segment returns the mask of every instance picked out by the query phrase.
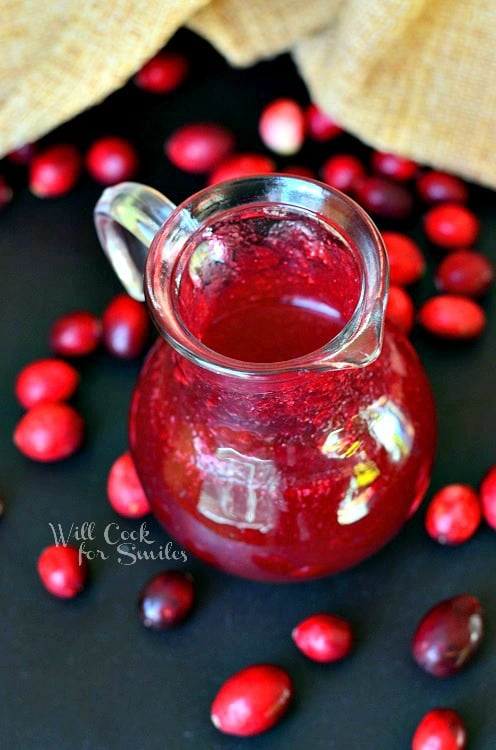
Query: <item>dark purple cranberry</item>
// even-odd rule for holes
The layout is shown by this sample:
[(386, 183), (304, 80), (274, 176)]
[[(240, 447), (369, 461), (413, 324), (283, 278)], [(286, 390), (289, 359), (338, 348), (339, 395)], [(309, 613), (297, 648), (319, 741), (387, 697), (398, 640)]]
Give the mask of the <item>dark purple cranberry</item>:
[(0, 175), (0, 210), (6, 207), (11, 200), (13, 195), (11, 187), (2, 175)]
[(413, 199), (409, 190), (402, 185), (380, 176), (365, 177), (354, 185), (356, 199), (366, 211), (379, 217), (399, 220), (407, 218), (413, 210)]
[(194, 595), (192, 578), (189, 574), (178, 571), (165, 571), (155, 576), (145, 585), (140, 594), (138, 604), (139, 613), (142, 623), (148, 628), (155, 630), (165, 630), (178, 624), (188, 615), (193, 605)]
[(481, 645), (484, 632), (482, 607), (477, 598), (469, 595), (460, 595), (440, 602), (427, 612), (420, 622), (412, 640), (412, 655), (419, 666), (432, 675), (438, 677), (449, 677), (460, 671), (473, 657)]
[(469, 196), (467, 188), (463, 181), (456, 177), (446, 173), (433, 170), (423, 173), (417, 180), (416, 186), (419, 196), (428, 204), (444, 202), (455, 203), (463, 203), (467, 201)]
[(22, 146), (9, 152), (6, 156), (7, 160), (14, 164), (22, 166), (28, 166), (38, 151), (38, 143), (27, 143)]
[(482, 253), (470, 250), (461, 249), (449, 252), (441, 262), (436, 271), (435, 280), (437, 288), (443, 292), (465, 295), (471, 297), (478, 297), (487, 293), (494, 280), (494, 269), (491, 260)]

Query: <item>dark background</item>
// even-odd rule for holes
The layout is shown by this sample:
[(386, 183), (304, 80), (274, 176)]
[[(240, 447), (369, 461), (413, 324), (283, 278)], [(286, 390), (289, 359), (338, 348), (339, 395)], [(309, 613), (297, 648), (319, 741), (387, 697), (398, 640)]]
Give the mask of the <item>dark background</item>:
[[(233, 749), (394, 750), (410, 747), (412, 734), (423, 713), (437, 705), (452, 707), (466, 718), (471, 750), (495, 750), (496, 626), (495, 535), (484, 525), (470, 542), (458, 548), (445, 548), (430, 540), (423, 529), (425, 506), (385, 550), (353, 570), (325, 580), (288, 586), (263, 585), (235, 579), (190, 558), (187, 565), (148, 561), (125, 566), (111, 560), (92, 564), (92, 583), (78, 599), (64, 602), (48, 595), (37, 578), (36, 562), (41, 549), (54, 542), (48, 525), (95, 521), (98, 547), (104, 548), (103, 529), (112, 521), (129, 530), (140, 524), (116, 517), (106, 499), (105, 484), (111, 462), (126, 449), (127, 407), (140, 362), (122, 363), (102, 352), (76, 363), (82, 380), (74, 402), (87, 421), (87, 442), (78, 456), (50, 466), (30, 462), (15, 449), (10, 436), (22, 412), (13, 395), (13, 381), (23, 365), (49, 354), (47, 339), (50, 326), (59, 315), (78, 308), (100, 313), (120, 288), (97, 243), (91, 213), (101, 189), (85, 175), (71, 195), (43, 202), (26, 189), (23, 169), (7, 169), (17, 189), (13, 203), (0, 215), (0, 312), (2, 340), (0, 363), (0, 491), (8, 510), (0, 524), (1, 638), (0, 747), (33, 750)], [(156, 96), (140, 91), (131, 83), (104, 102), (46, 137), (43, 142), (74, 142), (83, 150), (98, 136), (115, 133), (129, 138), (137, 145), (143, 163), (138, 177), (178, 201), (204, 185), (204, 179), (180, 173), (163, 156), (163, 143), (170, 131), (189, 120), (214, 120), (234, 129), (241, 150), (263, 150), (256, 131), (260, 107), (277, 96), (291, 95), (306, 103), (309, 96), (287, 56), (244, 70), (231, 69), (209, 46), (189, 33), (180, 32), (168, 47), (185, 50), (191, 58), (191, 73), (186, 83), (172, 95)], [(470, 344), (441, 344), (416, 331), (413, 338), (433, 385), (439, 414), (439, 448), (430, 492), (451, 481), (477, 485), (495, 459), (495, 357), (496, 306), (493, 293), (484, 301), (489, 327), (481, 339)], [(289, 669), (297, 688), (293, 711), (272, 731), (251, 740), (238, 740), (218, 734), (209, 721), (210, 704), (222, 682), (241, 667), (268, 660)], [(419, 618), (438, 600), (464, 592), (479, 596), (487, 614), (487, 635), (480, 654), (464, 672), (446, 681), (423, 674), (410, 658), (409, 643)], [(158, 634), (145, 631), (135, 614), (138, 591), (151, 575), (173, 565), (194, 573), (198, 600), (194, 615), (177, 630)], [(323, 666), (308, 662), (291, 643), (290, 631), (301, 619), (318, 611), (331, 611), (350, 619), (358, 640), (354, 654), (342, 664)], [(317, 167), (332, 153), (349, 151), (366, 156), (368, 150), (347, 135), (327, 144), (306, 144), (301, 155), (277, 163), (301, 162)], [(496, 259), (493, 193), (472, 188), (472, 204), (483, 220), (483, 232), (477, 247)], [(413, 294), (417, 302), (433, 293), (432, 266), (440, 256), (426, 246), (418, 214), (405, 228), (421, 241), (432, 268)], [(146, 522), (157, 548), (169, 539), (151, 518)]]

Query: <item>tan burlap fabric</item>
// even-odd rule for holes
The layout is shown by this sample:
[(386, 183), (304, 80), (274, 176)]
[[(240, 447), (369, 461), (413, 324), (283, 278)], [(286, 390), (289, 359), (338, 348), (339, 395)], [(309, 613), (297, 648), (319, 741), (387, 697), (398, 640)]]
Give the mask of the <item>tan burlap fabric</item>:
[(245, 65), (287, 50), (291, 51), (314, 100), (348, 129), (372, 145), (403, 154), (422, 163), (449, 170), (480, 183), (496, 187), (496, 158), (493, 143), (496, 132), (496, 0), (149, 0), (139, 5), (129, 0), (100, 1), (54, 0), (0, 0), (0, 154), (40, 136), (121, 86), (183, 24), (210, 40), (233, 65)]

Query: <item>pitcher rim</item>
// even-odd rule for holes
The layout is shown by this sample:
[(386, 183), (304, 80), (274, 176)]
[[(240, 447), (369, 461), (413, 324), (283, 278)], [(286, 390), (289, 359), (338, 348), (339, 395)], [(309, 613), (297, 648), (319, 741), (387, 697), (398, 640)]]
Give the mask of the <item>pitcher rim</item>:
[[(381, 349), (389, 273), (386, 250), (380, 233), (372, 219), (356, 201), (340, 191), (317, 180), (280, 173), (272, 173), (235, 179), (201, 189), (176, 206), (153, 240), (146, 263), (144, 283), (145, 297), (158, 330), (173, 348), (193, 363), (215, 373), (233, 376), (240, 378), (273, 377), (309, 371), (320, 371), (365, 366), (377, 359)], [(295, 358), (276, 362), (252, 362), (231, 358), (209, 348), (186, 327), (177, 306), (172, 286), (178, 282), (174, 275), (176, 263), (190, 234), (200, 227), (207, 216), (244, 205), (256, 205), (281, 204), (286, 208), (313, 213), (339, 231), (360, 255), (362, 280), (359, 298), (352, 314), (341, 330), (322, 347)], [(327, 212), (331, 205), (349, 219), (350, 223), (356, 222), (367, 241), (362, 247), (355, 241), (349, 228), (345, 228)], [(308, 207), (312, 202), (321, 207), (319, 211)], [(181, 232), (188, 234), (180, 240)]]

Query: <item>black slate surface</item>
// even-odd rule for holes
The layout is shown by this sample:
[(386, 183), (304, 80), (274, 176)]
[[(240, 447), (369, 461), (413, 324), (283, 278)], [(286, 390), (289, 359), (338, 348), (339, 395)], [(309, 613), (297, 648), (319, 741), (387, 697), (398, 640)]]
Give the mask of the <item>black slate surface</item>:
[[(40, 551), (53, 541), (49, 523), (68, 525), (94, 521), (97, 539), (88, 545), (106, 550), (103, 535), (106, 525), (117, 522), (124, 531), (140, 525), (115, 516), (105, 497), (106, 476), (113, 460), (126, 449), (127, 407), (140, 362), (122, 363), (101, 352), (77, 364), (83, 378), (74, 402), (88, 421), (86, 446), (76, 457), (54, 465), (31, 463), (15, 449), (10, 436), (22, 412), (13, 395), (13, 379), (24, 364), (49, 354), (47, 335), (52, 322), (61, 314), (79, 308), (99, 313), (120, 287), (98, 245), (90, 215), (101, 189), (86, 176), (69, 196), (43, 201), (29, 195), (21, 169), (9, 171), (18, 188), (14, 202), (0, 215), (0, 309), (2, 354), (0, 361), (0, 490), (8, 509), (0, 525), (1, 676), (0, 685), (0, 747), (24, 750), (149, 750), (226, 749), (396, 750), (409, 748), (414, 729), (424, 712), (437, 705), (452, 707), (466, 718), (471, 750), (495, 749), (496, 629), (496, 533), (483, 526), (472, 541), (458, 549), (440, 547), (423, 530), (424, 507), (387, 548), (352, 571), (320, 581), (284, 586), (261, 585), (229, 577), (194, 559), (172, 565), (190, 570), (196, 579), (198, 598), (195, 614), (175, 632), (149, 633), (139, 624), (134, 605), (143, 582), (167, 565), (157, 560), (120, 565), (114, 553), (109, 560), (92, 562), (92, 583), (77, 600), (66, 602), (50, 597), (38, 581), (35, 564)], [(171, 44), (192, 56), (192, 74), (182, 89), (166, 97), (146, 94), (130, 85), (51, 134), (45, 142), (75, 141), (83, 150), (98, 134), (122, 134), (138, 145), (142, 158), (140, 178), (178, 201), (203, 185), (203, 179), (179, 173), (163, 157), (163, 141), (174, 128), (186, 121), (207, 119), (225, 123), (237, 132), (241, 149), (262, 150), (255, 128), (260, 107), (275, 96), (290, 94), (307, 102), (306, 90), (288, 58), (282, 57), (245, 71), (231, 69), (207, 45), (184, 31)], [(484, 301), (489, 327), (480, 341), (459, 345), (441, 344), (416, 331), (413, 338), (432, 382), (439, 414), (439, 448), (430, 492), (449, 482), (477, 483), (495, 459), (495, 357), (496, 307), (493, 293)], [(253, 662), (274, 662), (290, 670), (297, 688), (293, 710), (276, 729), (254, 739), (238, 740), (219, 734), (209, 722), (209, 706), (220, 684), (235, 671)], [(438, 600), (466, 591), (480, 597), (486, 611), (487, 634), (481, 653), (464, 672), (449, 680), (437, 680), (421, 672), (411, 661), (409, 643), (419, 617)], [(291, 643), (290, 630), (305, 616), (325, 609), (351, 619), (358, 644), (352, 657), (339, 665), (323, 666), (308, 662)], [(472, 189), (472, 203), (484, 221), (479, 247), (496, 260), (494, 197), (488, 190)], [(304, 160), (315, 167), (334, 151), (367, 153), (354, 139), (344, 136), (326, 145), (307, 144), (302, 155), (278, 164)], [(170, 540), (151, 518), (146, 522), (157, 549)], [(431, 271), (415, 291), (417, 302), (433, 292)], [(407, 230), (423, 238), (418, 219)], [(428, 250), (431, 267), (438, 256)]]

